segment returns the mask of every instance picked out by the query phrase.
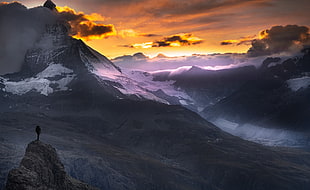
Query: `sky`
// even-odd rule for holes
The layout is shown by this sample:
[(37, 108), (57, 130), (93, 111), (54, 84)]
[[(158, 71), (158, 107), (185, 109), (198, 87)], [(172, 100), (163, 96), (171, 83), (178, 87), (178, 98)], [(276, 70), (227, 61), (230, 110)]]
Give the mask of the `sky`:
[[(253, 49), (252, 41), (256, 39), (260, 40), (264, 38), (262, 31), (270, 29), (274, 26), (280, 26), (293, 25), (310, 27), (310, 0), (304, 0), (190, 0), (115, 0), (52, 0), (57, 6), (58, 12), (63, 12), (62, 16), (69, 19), (73, 27), (72, 35), (83, 40), (90, 46), (109, 58), (113, 58), (124, 55), (129, 55), (140, 52), (152, 57), (160, 53), (170, 56), (177, 56), (197, 54), (228, 53), (246, 53), (251, 48)], [(29, 8), (42, 5), (45, 1), (33, 0), (19, 0), (19, 2)], [(288, 28), (278, 28), (278, 31), (292, 31)], [(258, 41), (257, 46), (261, 45), (262, 41)], [(11, 2), (1, 0), (0, 2)], [(75, 19), (71, 19), (73, 14)], [(297, 29), (301, 31), (302, 27)]]

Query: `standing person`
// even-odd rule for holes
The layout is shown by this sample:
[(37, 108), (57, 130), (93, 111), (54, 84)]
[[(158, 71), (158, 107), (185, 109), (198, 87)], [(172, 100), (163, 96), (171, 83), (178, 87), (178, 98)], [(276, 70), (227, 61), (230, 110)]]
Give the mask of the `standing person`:
[(40, 126), (36, 126), (36, 130), (35, 130), (37, 134), (37, 141), (39, 141), (39, 137), (41, 132), (41, 130)]

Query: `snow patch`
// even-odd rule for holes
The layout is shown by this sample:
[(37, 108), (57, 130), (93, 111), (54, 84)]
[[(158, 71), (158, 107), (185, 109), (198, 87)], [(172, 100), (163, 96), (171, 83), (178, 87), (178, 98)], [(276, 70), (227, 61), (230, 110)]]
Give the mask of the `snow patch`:
[(50, 65), (44, 70), (35, 76), (38, 78), (45, 78), (54, 77), (59, 75), (73, 73), (73, 70), (69, 69), (65, 67), (60, 64), (52, 64)]
[(5, 86), (4, 90), (13, 94), (20, 95), (26, 94), (26, 93), (32, 91), (30, 90), (35, 90), (41, 94), (46, 96), (54, 91), (53, 90), (49, 85), (50, 85), (50, 81), (46, 79), (38, 78), (30, 78), (22, 81), (14, 82), (4, 82)]
[[(74, 71), (65, 67), (60, 64), (51, 64), (44, 70), (40, 73), (35, 76), (37, 77), (28, 78), (21, 81), (14, 82), (6, 80), (5, 78), (2, 82), (4, 86), (3, 91), (18, 95), (22, 95), (27, 93), (33, 90), (40, 93), (41, 94), (47, 96), (55, 91), (59, 91), (68, 90), (67, 85), (74, 79), (75, 75), (72, 74), (73, 72)], [(62, 78), (56, 81), (52, 81), (47, 78), (57, 77), (55, 76), (62, 76)], [(57, 85), (56, 89), (52, 89), (51, 85)]]
[(297, 91), (302, 88), (307, 88), (310, 84), (310, 77), (308, 76), (306, 76), (304, 77), (292, 79), (290, 79), (286, 81), (288, 85), (289, 88), (293, 91)]

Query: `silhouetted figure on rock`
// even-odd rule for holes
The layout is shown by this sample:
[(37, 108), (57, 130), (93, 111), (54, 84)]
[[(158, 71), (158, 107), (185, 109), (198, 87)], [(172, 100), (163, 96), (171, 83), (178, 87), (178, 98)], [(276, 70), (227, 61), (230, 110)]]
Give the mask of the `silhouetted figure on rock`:
[(36, 126), (36, 130), (35, 130), (37, 134), (37, 141), (39, 141), (39, 137), (41, 132), (41, 130), (40, 126)]

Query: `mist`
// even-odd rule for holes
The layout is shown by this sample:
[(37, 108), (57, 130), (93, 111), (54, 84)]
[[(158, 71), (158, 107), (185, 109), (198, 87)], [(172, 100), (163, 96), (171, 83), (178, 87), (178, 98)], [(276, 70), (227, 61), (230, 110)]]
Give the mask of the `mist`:
[(296, 147), (307, 147), (309, 142), (308, 137), (304, 133), (300, 132), (292, 131), (285, 129), (281, 129), (277, 127), (269, 128), (271, 127), (265, 128), (267, 127), (252, 124), (248, 123), (242, 124), (230, 121), (223, 118), (217, 118), (211, 122), (221, 129), (235, 136), (241, 137), (243, 139), (259, 143), (268, 146), (273, 146)]
[(238, 54), (228, 53), (226, 54), (218, 54), (202, 55), (198, 55), (175, 57), (166, 57), (162, 55), (153, 58), (149, 58), (144, 56), (135, 56), (139, 54), (136, 54), (132, 56), (127, 56), (119, 57), (111, 61), (117, 65), (122, 68), (141, 70), (151, 72), (162, 70), (168, 70), (172, 71), (187, 68), (191, 68), (191, 66), (196, 66), (208, 70), (217, 70), (224, 69), (233, 68), (251, 65), (260, 66), (262, 62), (266, 57), (265, 56), (253, 57), (249, 57), (245, 54)]
[(19, 71), (22, 65), (27, 49), (31, 48), (34, 44), (40, 37), (45, 28), (45, 25), (54, 23), (56, 20), (56, 14), (47, 8), (43, 7), (39, 7), (28, 9), (24, 6), (19, 3), (15, 2), (10, 4), (2, 3), (0, 5), (0, 40), (1, 44), (0, 51), (0, 74), (13, 73)]

